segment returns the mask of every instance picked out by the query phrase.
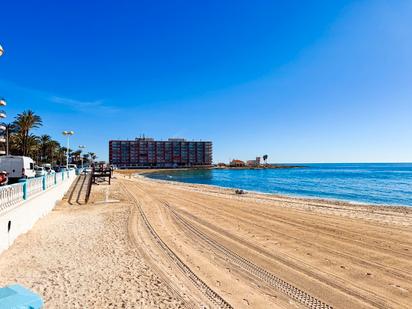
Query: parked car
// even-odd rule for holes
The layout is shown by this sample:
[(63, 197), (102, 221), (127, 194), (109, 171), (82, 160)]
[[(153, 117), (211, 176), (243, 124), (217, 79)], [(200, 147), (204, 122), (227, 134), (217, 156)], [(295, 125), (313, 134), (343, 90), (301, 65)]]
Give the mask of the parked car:
[(8, 172), (8, 177), (10, 181), (15, 181), (22, 178), (30, 178), (35, 177), (34, 161), (30, 157), (20, 156), (14, 156), (8, 155), (10, 156), (0, 156), (0, 170)]
[(50, 167), (44, 167), (47, 174), (55, 174), (55, 171)]
[(75, 164), (68, 164), (68, 168), (71, 169), (77, 169), (77, 165)]
[(45, 176), (47, 173), (45, 168), (43, 167), (38, 166), (37, 168), (36, 166), (35, 172), (35, 176), (38, 177)]
[(42, 164), (42, 168), (43, 166), (46, 172), (46, 174), (53, 174), (56, 172), (52, 169), (52, 165), (51, 164), (45, 163), (46, 164)]

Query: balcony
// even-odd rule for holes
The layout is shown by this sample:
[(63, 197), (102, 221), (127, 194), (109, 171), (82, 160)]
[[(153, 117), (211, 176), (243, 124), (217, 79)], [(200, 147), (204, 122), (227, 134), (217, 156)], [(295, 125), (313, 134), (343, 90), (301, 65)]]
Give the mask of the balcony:
[(0, 125), (0, 131), (6, 131), (6, 126), (2, 125)]
[(6, 106), (7, 104), (5, 100), (6, 99), (0, 98), (0, 106)]
[(1, 136), (0, 134), (0, 143), (5, 143), (6, 141), (6, 140), (5, 136)]
[(0, 118), (6, 118), (7, 115), (6, 115), (5, 111), (0, 111)]

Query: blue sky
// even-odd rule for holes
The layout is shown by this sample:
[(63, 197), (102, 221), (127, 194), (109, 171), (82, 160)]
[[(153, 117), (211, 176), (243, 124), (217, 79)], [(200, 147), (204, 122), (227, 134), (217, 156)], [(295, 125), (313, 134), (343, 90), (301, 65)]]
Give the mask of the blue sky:
[(108, 159), (108, 139), (131, 139), (142, 134), (161, 139), (181, 137), (214, 141), (214, 161), (227, 161), (232, 158), (246, 159), (267, 153), (271, 162), (411, 162), (412, 156), (412, 1), (246, 1), (126, 1), (3, 1), (0, 34), (0, 43), (6, 52), (0, 59), (0, 95), (7, 99), (8, 121), (25, 109), (32, 109), (43, 118), (44, 126), (33, 133), (40, 134), (47, 133), (62, 142), (61, 130), (75, 130), (71, 145), (85, 145), (102, 159)]

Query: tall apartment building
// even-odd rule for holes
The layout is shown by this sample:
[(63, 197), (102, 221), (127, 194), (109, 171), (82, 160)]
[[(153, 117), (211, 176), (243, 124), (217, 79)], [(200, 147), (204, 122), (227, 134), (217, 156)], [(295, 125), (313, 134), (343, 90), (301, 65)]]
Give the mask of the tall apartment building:
[(109, 141), (109, 162), (119, 168), (155, 167), (181, 167), (204, 166), (208, 166), (212, 164), (212, 142), (208, 141), (187, 141), (183, 139), (178, 139), (170, 138), (166, 141), (156, 141), (151, 138), (137, 138), (131, 141), (127, 140), (113, 140)]

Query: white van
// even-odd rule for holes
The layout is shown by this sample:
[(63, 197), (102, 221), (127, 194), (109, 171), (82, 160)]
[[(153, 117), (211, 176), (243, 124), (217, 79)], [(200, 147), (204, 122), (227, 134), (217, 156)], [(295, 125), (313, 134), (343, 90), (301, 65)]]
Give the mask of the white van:
[(23, 156), (7, 156), (0, 156), (0, 170), (8, 172), (8, 178), (11, 179), (30, 178), (35, 177), (35, 173), (34, 162), (31, 158)]

